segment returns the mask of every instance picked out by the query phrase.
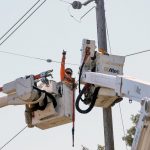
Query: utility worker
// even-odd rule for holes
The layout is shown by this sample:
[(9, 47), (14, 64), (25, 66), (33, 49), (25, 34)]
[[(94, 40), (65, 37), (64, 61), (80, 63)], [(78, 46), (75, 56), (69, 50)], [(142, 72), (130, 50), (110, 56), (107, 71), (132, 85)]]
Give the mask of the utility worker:
[(75, 83), (75, 78), (72, 78), (72, 76), (73, 72), (71, 68), (66, 68), (65, 70), (65, 63), (66, 55), (66, 51), (63, 50), (62, 55), (61, 65), (60, 70), (60, 75), (61, 81), (67, 85), (71, 90), (72, 92), (71, 91), (72, 95), (72, 106), (73, 104), (72, 109), (73, 107), (72, 112), (72, 124), (73, 122), (72, 127), (72, 137), (73, 147), (74, 145), (74, 132), (75, 116), (75, 90), (77, 85)]
[(66, 55), (66, 51), (63, 50), (62, 55), (61, 66), (60, 71), (60, 75), (61, 81), (62, 81), (67, 84), (70, 85), (68, 84), (72, 84), (73, 80), (72, 76), (73, 72), (71, 68), (66, 68), (65, 70), (65, 63)]

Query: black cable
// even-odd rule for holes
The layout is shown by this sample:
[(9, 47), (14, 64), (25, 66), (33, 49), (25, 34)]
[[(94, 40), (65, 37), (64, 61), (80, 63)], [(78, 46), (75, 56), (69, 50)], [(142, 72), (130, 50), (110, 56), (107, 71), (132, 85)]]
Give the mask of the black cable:
[(33, 88), (37, 90), (40, 94), (43, 93), (45, 93), (45, 97), (43, 101), (44, 102), (43, 106), (40, 106), (39, 103), (33, 105), (34, 107), (30, 109), (33, 111), (40, 110), (44, 110), (46, 107), (48, 103), (47, 98), (47, 96), (50, 98), (53, 104), (54, 108), (56, 108), (57, 104), (57, 102), (54, 96), (46, 91), (44, 90), (42, 90), (34, 86)]
[(17, 21), (14, 25), (1, 36), (0, 39), (1, 41), (14, 27), (28, 14), (38, 3), (42, 0), (38, 0), (25, 14)]
[(8, 35), (8, 37), (3, 40), (0, 44), (0, 47), (8, 38), (9, 40), (9, 37), (23, 25), (35, 12), (47, 1), (45, 0), (31, 13), (21, 24)]
[(86, 91), (87, 90), (87, 86), (84, 86), (84, 87), (79, 94), (76, 100), (76, 104), (75, 104), (77, 111), (83, 114), (85, 114), (91, 111), (93, 108), (95, 104), (97, 97), (100, 87), (96, 87), (92, 96), (92, 98), (88, 108), (86, 110), (82, 110), (79, 106), (79, 103), (82, 96)]
[(81, 86), (80, 88), (81, 80), (82, 72), (85, 62), (84, 64), (84, 60), (83, 62), (80, 69), (79, 76), (79, 86), (78, 84), (79, 90), (79, 94), (81, 91)]
[[(79, 94), (76, 100), (76, 103), (75, 103), (77, 111), (81, 113), (85, 114), (91, 111), (95, 104), (97, 97), (98, 92), (100, 88), (100, 87), (95, 88), (93, 95), (91, 96), (92, 98), (90, 99), (90, 103), (88, 108), (85, 110), (80, 109), (79, 104), (80, 100), (86, 104), (87, 102), (86, 103), (86, 98), (84, 99), (82, 99), (82, 95), (86, 93), (87, 92), (89, 92), (89, 88), (90, 89), (92, 85), (90, 84), (85, 84), (85, 85), (81, 91), (80, 84), (82, 83), (80, 83), (81, 81), (82, 71), (85, 64), (84, 61), (85, 63), (84, 59), (80, 69), (79, 76), (79, 86), (78, 84), (79, 88)], [(96, 52), (95, 55), (96, 57)], [(94, 71), (94, 68), (93, 69)]]
[(28, 127), (26, 126), (22, 129), (15, 135), (7, 142), (3, 145), (0, 149), (1, 150), (7, 145), (15, 138)]

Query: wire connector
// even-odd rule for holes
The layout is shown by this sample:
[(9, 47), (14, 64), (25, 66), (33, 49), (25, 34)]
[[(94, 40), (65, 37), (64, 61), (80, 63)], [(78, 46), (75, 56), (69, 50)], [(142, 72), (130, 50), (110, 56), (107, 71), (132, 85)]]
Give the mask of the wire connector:
[(51, 59), (47, 59), (46, 62), (51, 63), (53, 61)]

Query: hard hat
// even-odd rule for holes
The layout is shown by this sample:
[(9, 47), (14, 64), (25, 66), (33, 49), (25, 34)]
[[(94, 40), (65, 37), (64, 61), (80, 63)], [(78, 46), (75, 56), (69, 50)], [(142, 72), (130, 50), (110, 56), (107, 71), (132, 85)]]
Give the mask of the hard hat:
[(71, 68), (67, 68), (66, 67), (65, 72), (68, 72), (72, 74), (73, 72)]

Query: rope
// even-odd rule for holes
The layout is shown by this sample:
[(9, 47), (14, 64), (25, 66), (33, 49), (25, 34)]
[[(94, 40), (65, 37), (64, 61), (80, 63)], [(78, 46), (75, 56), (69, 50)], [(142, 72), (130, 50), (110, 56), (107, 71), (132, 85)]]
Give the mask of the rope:
[(28, 127), (26, 126), (22, 129), (15, 135), (7, 142), (3, 145), (0, 149), (1, 150), (6, 146), (14, 139), (22, 132)]

